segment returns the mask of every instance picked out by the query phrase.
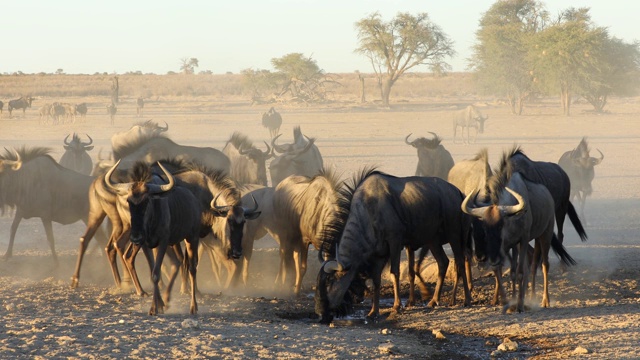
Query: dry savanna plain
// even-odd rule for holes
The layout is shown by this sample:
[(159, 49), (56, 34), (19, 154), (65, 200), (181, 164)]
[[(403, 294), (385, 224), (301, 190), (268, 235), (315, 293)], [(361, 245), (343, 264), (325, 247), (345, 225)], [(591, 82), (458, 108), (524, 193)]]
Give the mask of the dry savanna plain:
[[(494, 279), (487, 273), (474, 268), (473, 306), (445, 305), (431, 309), (421, 305), (390, 313), (391, 302), (383, 302), (381, 318), (378, 322), (338, 321), (332, 326), (320, 325), (314, 314), (313, 289), (319, 265), (312, 250), (302, 296), (295, 298), (273, 288), (278, 262), (277, 244), (269, 237), (256, 241), (247, 288), (223, 289), (214, 281), (208, 257), (202, 257), (197, 278), (203, 294), (198, 299), (198, 316), (189, 316), (189, 298), (180, 294), (178, 282), (165, 315), (147, 316), (151, 299), (137, 297), (132, 289), (115, 289), (103, 250), (92, 245), (77, 290), (69, 287), (84, 223), (53, 227), (61, 265), (54, 266), (40, 219), (23, 220), (17, 232), (13, 258), (0, 260), (0, 358), (48, 359), (53, 358), (306, 358), (485, 359), (490, 358), (531, 359), (583, 358), (588, 359), (640, 359), (640, 159), (640, 98), (613, 98), (604, 114), (594, 114), (587, 103), (575, 102), (570, 117), (562, 116), (558, 100), (546, 97), (527, 106), (522, 116), (511, 115), (507, 106), (492, 98), (459, 91), (434, 94), (408, 90), (401, 93), (392, 94), (392, 108), (380, 108), (376, 102), (360, 103), (356, 91), (322, 104), (252, 104), (241, 96), (155, 94), (132, 91), (122, 93), (114, 126), (105, 111), (108, 95), (34, 95), (33, 107), (10, 118), (6, 110), (0, 117), (0, 146), (49, 146), (56, 160), (63, 154), (63, 138), (70, 133), (88, 134), (94, 139), (93, 161), (110, 151), (110, 137), (142, 119), (169, 123), (168, 136), (177, 143), (221, 149), (234, 131), (245, 133), (260, 147), (270, 134), (261, 125), (261, 114), (273, 105), (282, 115), (281, 142), (291, 142), (293, 126), (300, 126), (304, 134), (315, 138), (326, 164), (347, 179), (364, 166), (375, 165), (381, 170), (397, 176), (413, 176), (417, 162), (416, 150), (403, 142), (406, 135), (429, 136), (429, 132), (437, 133), (456, 161), (471, 158), (483, 147), (488, 148), (491, 164), (495, 166), (502, 152), (517, 144), (534, 160), (557, 162), (562, 153), (576, 147), (583, 136), (587, 136), (594, 156), (601, 149), (605, 159), (596, 168), (593, 194), (586, 203), (587, 242), (581, 242), (569, 221), (565, 223), (565, 245), (578, 264), (563, 271), (556, 256), (551, 255), (550, 284), (551, 308), (539, 308), (540, 298), (527, 300), (532, 309), (524, 313), (502, 314), (499, 307), (490, 305)], [(475, 144), (453, 143), (451, 111), (473, 103), (489, 118)], [(87, 102), (89, 109), (86, 121), (56, 125), (40, 125), (37, 110), (42, 104), (55, 101)], [(11, 210), (0, 217), (0, 252), (8, 247)], [(141, 256), (137, 261), (144, 289), (151, 290), (147, 265)], [(146, 101), (143, 118), (136, 117), (135, 99), (142, 94)], [(506, 338), (518, 344), (514, 352), (495, 352)], [(423, 271), (433, 281), (434, 262), (430, 257)], [(452, 286), (450, 279), (445, 285), (444, 303), (448, 304)], [(369, 298), (355, 309), (362, 313), (370, 306)], [(393, 298), (387, 285), (384, 298)], [(414, 80), (415, 89), (425, 86)], [(409, 292), (404, 281), (403, 297)]]

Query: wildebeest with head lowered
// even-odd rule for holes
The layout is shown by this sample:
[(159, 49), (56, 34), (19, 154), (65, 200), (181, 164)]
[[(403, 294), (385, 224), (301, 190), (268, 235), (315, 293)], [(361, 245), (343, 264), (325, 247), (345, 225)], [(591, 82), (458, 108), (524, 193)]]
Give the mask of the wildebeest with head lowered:
[[(470, 144), (470, 134), (471, 128), (475, 128), (475, 134), (473, 140), (475, 144), (478, 133), (482, 134), (484, 131), (484, 122), (488, 119), (488, 115), (483, 117), (479, 110), (473, 105), (466, 106), (466, 108), (453, 112), (453, 142), (456, 143), (457, 128), (461, 127), (461, 136), (463, 143)], [(467, 140), (464, 139), (464, 129), (467, 128)]]
[(592, 182), (595, 174), (594, 167), (602, 162), (604, 156), (600, 150), (596, 150), (600, 153), (600, 158), (590, 157), (590, 150), (585, 136), (578, 145), (574, 150), (565, 152), (558, 161), (559, 166), (566, 172), (570, 180), (571, 186), (570, 200), (577, 196), (580, 206), (580, 215), (583, 220), (585, 219), (584, 213), (584, 209), (587, 196), (591, 195), (592, 191)]
[(497, 284), (493, 302), (495, 303), (499, 295), (506, 304), (506, 297), (502, 284), (501, 276), (504, 257), (511, 249), (517, 250), (517, 270), (515, 266), (516, 259), (511, 260), (512, 279), (517, 275), (518, 293), (516, 308), (518, 312), (524, 311), (524, 296), (528, 283), (528, 262), (527, 257), (529, 242), (535, 238), (534, 260), (531, 264), (532, 278), (532, 291), (535, 295), (535, 275), (538, 261), (541, 262), (544, 281), (543, 297), (541, 307), (549, 307), (548, 278), (549, 261), (547, 256), (552, 245), (565, 264), (575, 263), (554, 235), (554, 200), (546, 186), (528, 180), (516, 170), (510, 159), (520, 150), (516, 147), (509, 153), (504, 153), (499, 168), (488, 182), (490, 202), (477, 202), (478, 188), (466, 197), (461, 207), (463, 211), (481, 220), (486, 239), (488, 260), (494, 268)]
[(513, 171), (517, 171), (529, 181), (544, 185), (549, 191), (554, 201), (555, 207), (555, 217), (559, 241), (562, 243), (564, 238), (563, 227), (565, 216), (568, 215), (570, 220), (582, 241), (586, 241), (587, 237), (586, 233), (576, 212), (574, 207), (569, 200), (570, 196), (570, 181), (568, 176), (562, 168), (557, 164), (549, 162), (537, 161), (533, 161), (527, 157), (519, 147), (515, 147), (508, 155), (508, 160), (513, 164)]
[(12, 111), (15, 109), (22, 109), (23, 111), (23, 116), (24, 118), (26, 112), (26, 108), (30, 108), (32, 104), (33, 98), (30, 96), (24, 96), (17, 99), (8, 101), (8, 109), (10, 117), (12, 116)]
[(255, 147), (248, 137), (238, 132), (234, 132), (226, 144), (222, 151), (230, 159), (230, 176), (237, 182), (241, 184), (259, 184), (267, 187), (266, 160), (273, 156), (271, 149), (266, 142), (267, 150), (263, 151)]
[(157, 248), (152, 274), (152, 279), (154, 287), (152, 305), (149, 311), (149, 316), (164, 312), (165, 302), (169, 301), (172, 286), (179, 270), (180, 264), (174, 262), (170, 278), (164, 293), (164, 302), (160, 295), (159, 284), (162, 262), (168, 248), (186, 240), (186, 253), (184, 263), (189, 271), (191, 283), (191, 297), (190, 314), (197, 314), (196, 291), (196, 272), (198, 260), (198, 249), (202, 210), (199, 201), (187, 188), (176, 186), (173, 176), (159, 163), (168, 180), (167, 184), (162, 178), (153, 176), (149, 165), (143, 162), (137, 162), (131, 170), (131, 183), (113, 185), (120, 196), (125, 197), (129, 206), (131, 219), (130, 242), (137, 244), (145, 244), (148, 248)]
[(72, 140), (68, 142), (69, 135), (66, 136), (64, 140), (64, 146), (65, 152), (62, 156), (59, 163), (66, 168), (73, 170), (86, 175), (90, 174), (93, 168), (93, 163), (90, 156), (88, 155), (88, 151), (91, 151), (95, 147), (91, 146), (93, 142), (92, 138), (88, 135), (89, 142), (82, 142), (77, 134), (73, 132)]
[(434, 133), (430, 132), (433, 136), (432, 140), (422, 137), (409, 142), (408, 140), (411, 135), (410, 133), (405, 139), (405, 143), (416, 148), (418, 156), (418, 163), (415, 175), (418, 176), (426, 176), (437, 177), (446, 180), (450, 169), (454, 166), (454, 161), (449, 151), (444, 148), (441, 144), (442, 139)]
[[(318, 275), (316, 291), (316, 311), (322, 318), (322, 322), (330, 322), (334, 311), (339, 307), (352, 282), (362, 273), (373, 280), (374, 291), (371, 311), (368, 316), (373, 317), (378, 316), (381, 279), (381, 274), (386, 263), (390, 261), (390, 270), (393, 275), (395, 298), (393, 308), (398, 311), (401, 306), (399, 295), (400, 256), (404, 247), (409, 249), (428, 248), (437, 260), (439, 272), (437, 283), (431, 305), (438, 304), (449, 260), (443, 249), (443, 244), (449, 243), (454, 255), (457, 276), (464, 274), (465, 246), (468, 237), (470, 218), (459, 209), (463, 199), (462, 193), (450, 183), (435, 177), (413, 177), (399, 178), (376, 171), (367, 170), (347, 188), (340, 203), (341, 211), (325, 235), (325, 242), (330, 245), (323, 245), (323, 250), (331, 254), (335, 248), (336, 259), (324, 263)], [(465, 305), (470, 305), (471, 300), (467, 278), (463, 276), (465, 295)]]
[(279, 135), (272, 139), (272, 146), (275, 152), (280, 153), (269, 165), (272, 184), (274, 187), (285, 178), (291, 175), (299, 175), (312, 177), (321, 172), (323, 168), (323, 160), (319, 150), (315, 144), (315, 138), (309, 138), (303, 135), (299, 126), (296, 126), (293, 131), (294, 137), (294, 142), (290, 144), (277, 145), (276, 141)]
[[(23, 147), (13, 152), (6, 150), (0, 158), (0, 207), (15, 207), (16, 211), (10, 231), (9, 246), (4, 258), (12, 257), (13, 245), (17, 229), (22, 219), (37, 217), (41, 219), (54, 260), (57, 264), (58, 260), (56, 255), (52, 227), (52, 222), (63, 224), (70, 224), (80, 220), (86, 223), (89, 206), (87, 194), (92, 181), (92, 177), (67, 169), (58, 164), (49, 154), (49, 149), (40, 147), (30, 148)], [(104, 237), (100, 234), (100, 240), (106, 244)]]

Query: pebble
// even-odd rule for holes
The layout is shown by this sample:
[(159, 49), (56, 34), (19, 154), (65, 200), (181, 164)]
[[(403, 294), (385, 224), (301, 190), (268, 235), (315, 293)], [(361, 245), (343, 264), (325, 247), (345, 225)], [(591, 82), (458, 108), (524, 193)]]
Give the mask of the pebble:
[(518, 343), (509, 339), (510, 338), (505, 338), (503, 342), (503, 343), (498, 346), (497, 350), (504, 352), (513, 352), (518, 350)]
[(381, 354), (398, 354), (399, 352), (398, 348), (392, 343), (386, 343), (378, 346), (378, 350), (379, 350)]
[(588, 354), (589, 352), (589, 350), (581, 346), (579, 346), (574, 349), (573, 354), (579, 355)]
[(386, 329), (382, 329), (381, 332), (384, 335), (390, 335), (391, 333), (391, 331), (390, 330), (385, 328)]
[(446, 340), (446, 338), (443, 333), (442, 333), (440, 329), (435, 329), (433, 330), (432, 331), (433, 336), (434, 335), (436, 339), (441, 340)]
[(198, 328), (199, 326), (199, 324), (197, 320), (191, 319), (185, 319), (181, 324), (183, 328)]

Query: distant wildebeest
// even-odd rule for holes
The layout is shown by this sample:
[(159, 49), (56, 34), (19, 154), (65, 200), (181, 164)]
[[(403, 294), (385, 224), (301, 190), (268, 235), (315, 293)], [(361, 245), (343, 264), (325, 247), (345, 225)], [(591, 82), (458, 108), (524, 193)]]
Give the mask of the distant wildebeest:
[[(511, 277), (518, 286), (518, 294), (516, 308), (518, 312), (524, 311), (524, 297), (528, 284), (528, 266), (531, 266), (532, 276), (532, 294), (535, 295), (535, 278), (537, 266), (541, 261), (544, 283), (541, 307), (549, 307), (548, 278), (549, 261), (548, 254), (551, 246), (565, 264), (570, 265), (575, 263), (555, 236), (554, 231), (554, 199), (546, 186), (529, 181), (514, 168), (511, 158), (520, 150), (516, 147), (509, 153), (504, 153), (499, 167), (488, 181), (490, 200), (486, 202), (477, 202), (478, 188), (466, 197), (461, 208), (467, 213), (481, 220), (486, 237), (488, 261), (493, 266), (497, 284), (494, 296), (494, 302), (500, 297), (505, 305), (506, 297), (501, 278), (504, 256), (512, 249), (516, 249), (517, 259), (511, 260)], [(527, 260), (529, 242), (535, 238), (533, 261)], [(504, 306), (503, 312), (507, 310), (508, 305)]]
[(604, 156), (601, 151), (597, 149), (600, 154), (600, 158), (591, 157), (589, 153), (590, 151), (586, 138), (584, 136), (578, 146), (574, 150), (565, 152), (560, 158), (558, 164), (567, 174), (570, 180), (571, 186), (571, 190), (570, 199), (577, 197), (580, 204), (580, 217), (585, 220), (584, 212), (586, 197), (592, 194), (592, 182), (595, 174), (594, 167), (602, 162)]
[(173, 177), (162, 165), (158, 164), (167, 178), (167, 184), (163, 178), (152, 175), (150, 166), (143, 162), (137, 162), (131, 170), (131, 182), (112, 185), (119, 195), (126, 198), (129, 207), (131, 222), (130, 241), (135, 244), (143, 244), (150, 248), (157, 248), (152, 273), (153, 289), (153, 301), (148, 315), (163, 314), (165, 305), (169, 300), (172, 288), (181, 264), (174, 260), (168, 283), (164, 292), (164, 301), (160, 294), (159, 284), (163, 258), (169, 247), (177, 249), (176, 245), (186, 240), (186, 250), (184, 262), (184, 266), (188, 269), (191, 283), (191, 297), (190, 314), (197, 314), (196, 291), (196, 272), (198, 260), (198, 248), (202, 211), (199, 201), (188, 189), (176, 185)]
[(0, 114), (4, 112), (3, 111), (4, 104), (1, 100), (0, 102)]
[(259, 184), (267, 187), (266, 160), (273, 156), (272, 150), (266, 142), (267, 150), (263, 151), (255, 147), (248, 137), (238, 132), (234, 132), (226, 144), (222, 151), (229, 158), (231, 166), (230, 175), (235, 181), (241, 184)]
[(263, 113), (262, 118), (262, 125), (268, 129), (270, 134), (270, 138), (272, 139), (278, 135), (282, 122), (282, 118), (280, 114), (272, 107), (267, 112)]
[(122, 158), (123, 149), (126, 149), (129, 145), (137, 142), (142, 138), (155, 136), (167, 131), (169, 127), (166, 121), (164, 128), (157, 123), (151, 120), (134, 124), (129, 130), (115, 133), (111, 136), (111, 142), (113, 154), (116, 159)]
[(12, 111), (15, 109), (22, 109), (23, 111), (23, 117), (25, 116), (26, 108), (30, 108), (32, 104), (33, 98), (30, 96), (24, 96), (17, 99), (8, 101), (8, 109), (10, 117), (12, 116)]
[(138, 97), (136, 101), (136, 115), (137, 117), (141, 117), (143, 116), (144, 100), (142, 97)]
[(83, 103), (78, 104), (75, 106), (77, 114), (79, 114), (82, 120), (84, 121), (86, 120), (86, 116), (88, 111), (87, 104), (83, 102)]
[(315, 138), (309, 138), (303, 135), (299, 126), (296, 126), (293, 131), (294, 137), (294, 142), (290, 144), (277, 145), (276, 141), (280, 135), (273, 138), (271, 144), (274, 151), (280, 154), (275, 159), (271, 161), (269, 168), (273, 187), (277, 186), (282, 180), (291, 175), (300, 175), (312, 177), (321, 172), (323, 168), (323, 160), (319, 150), (315, 144)]
[(48, 124), (49, 117), (51, 117), (51, 112), (52, 104), (46, 103), (48, 104), (45, 104), (39, 108), (39, 122), (41, 125), (44, 124)]
[(544, 185), (549, 191), (555, 203), (555, 216), (558, 240), (562, 243), (564, 238), (563, 227), (565, 216), (568, 215), (570, 220), (582, 241), (587, 241), (587, 236), (583, 226), (573, 206), (570, 201), (570, 181), (568, 176), (562, 168), (557, 164), (551, 162), (533, 161), (527, 157), (519, 147), (515, 147), (509, 154), (508, 160), (512, 163), (514, 171), (518, 172), (529, 181)]
[(471, 305), (471, 297), (465, 271), (465, 249), (469, 234), (470, 219), (460, 208), (464, 196), (456, 187), (441, 179), (433, 177), (413, 177), (399, 178), (376, 171), (367, 170), (346, 189), (340, 202), (340, 211), (326, 232), (324, 241), (334, 246), (323, 245), (323, 249), (328, 255), (335, 254), (335, 260), (325, 262), (319, 272), (316, 290), (316, 311), (321, 317), (323, 322), (331, 322), (333, 312), (339, 308), (352, 282), (362, 275), (372, 279), (374, 288), (372, 307), (368, 317), (376, 317), (379, 312), (381, 274), (386, 264), (390, 262), (390, 271), (393, 276), (394, 298), (393, 309), (397, 311), (401, 306), (399, 282), (401, 251), (406, 248), (412, 251), (424, 247), (432, 252), (438, 264), (438, 278), (435, 291), (429, 306), (439, 305), (441, 291), (449, 260), (443, 248), (444, 244), (449, 243), (454, 255), (456, 270), (456, 280), (462, 275), (465, 295), (464, 306)]
[(117, 112), (117, 108), (115, 104), (112, 101), (112, 103), (106, 106), (107, 112), (108, 116), (109, 115), (111, 123), (111, 125), (114, 125), (115, 116)]
[(54, 125), (65, 122), (64, 121), (65, 111), (65, 107), (61, 104), (57, 102), (54, 102), (49, 109), (50, 111), (50, 115), (53, 119), (53, 123)]
[(114, 160), (122, 160), (120, 168), (130, 168), (137, 160), (143, 160), (150, 164), (165, 159), (173, 159), (190, 163), (196, 163), (201, 165), (208, 169), (219, 170), (229, 175), (230, 167), (230, 162), (228, 157), (219, 150), (209, 147), (200, 147), (181, 145), (177, 144), (162, 134), (162, 133), (153, 133), (143, 135), (125, 143), (119, 145), (118, 150), (114, 149)]
[(94, 142), (88, 134), (89, 142), (85, 143), (81, 141), (79, 136), (75, 133), (73, 133), (72, 140), (68, 142), (69, 135), (66, 136), (64, 140), (64, 146), (65, 152), (62, 156), (59, 162), (62, 166), (86, 175), (90, 175), (93, 168), (93, 163), (88, 153), (90, 151), (95, 147), (90, 145)]
[[(58, 164), (49, 154), (50, 149), (38, 147), (28, 149), (23, 147), (13, 152), (7, 150), (0, 158), (0, 207), (11, 207), (16, 209), (15, 215), (10, 231), (9, 246), (4, 258), (11, 257), (16, 232), (21, 220), (36, 217), (41, 218), (55, 264), (59, 264), (55, 249), (52, 222), (56, 222), (65, 225), (81, 220), (86, 223), (89, 206), (87, 194), (92, 181), (92, 177), (67, 169)], [(105, 236), (100, 232), (99, 240), (106, 245)]]
[(75, 123), (76, 117), (77, 114), (75, 105), (67, 103), (62, 103), (61, 105), (63, 106), (65, 110), (65, 114), (66, 122), (71, 123)]
[(410, 133), (405, 139), (405, 143), (417, 149), (418, 163), (415, 174), (417, 176), (426, 176), (437, 177), (446, 180), (450, 169), (454, 166), (454, 161), (449, 151), (445, 149), (441, 143), (442, 139), (434, 133), (430, 132), (433, 136), (432, 140), (422, 137), (409, 142), (408, 140), (411, 135)]
[[(463, 143), (470, 144), (470, 132), (471, 128), (474, 128), (476, 132), (473, 141), (475, 144), (478, 133), (482, 134), (484, 131), (484, 124), (488, 117), (487, 115), (483, 117), (479, 110), (474, 105), (470, 105), (463, 109), (453, 112), (453, 142), (456, 143), (457, 128), (461, 127), (461, 136)], [(467, 128), (467, 137), (466, 142), (464, 139), (464, 128)]]

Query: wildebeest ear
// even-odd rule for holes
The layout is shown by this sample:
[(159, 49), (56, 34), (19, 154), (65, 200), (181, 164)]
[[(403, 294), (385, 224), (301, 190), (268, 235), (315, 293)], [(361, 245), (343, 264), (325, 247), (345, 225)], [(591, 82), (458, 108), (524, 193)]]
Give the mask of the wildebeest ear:
[(89, 151), (93, 149), (95, 147), (93, 146), (87, 146), (85, 147), (84, 147), (86, 151)]
[(258, 218), (260, 216), (261, 212), (262, 211), (257, 211), (247, 214), (245, 214), (245, 219), (250, 220), (254, 220)]

